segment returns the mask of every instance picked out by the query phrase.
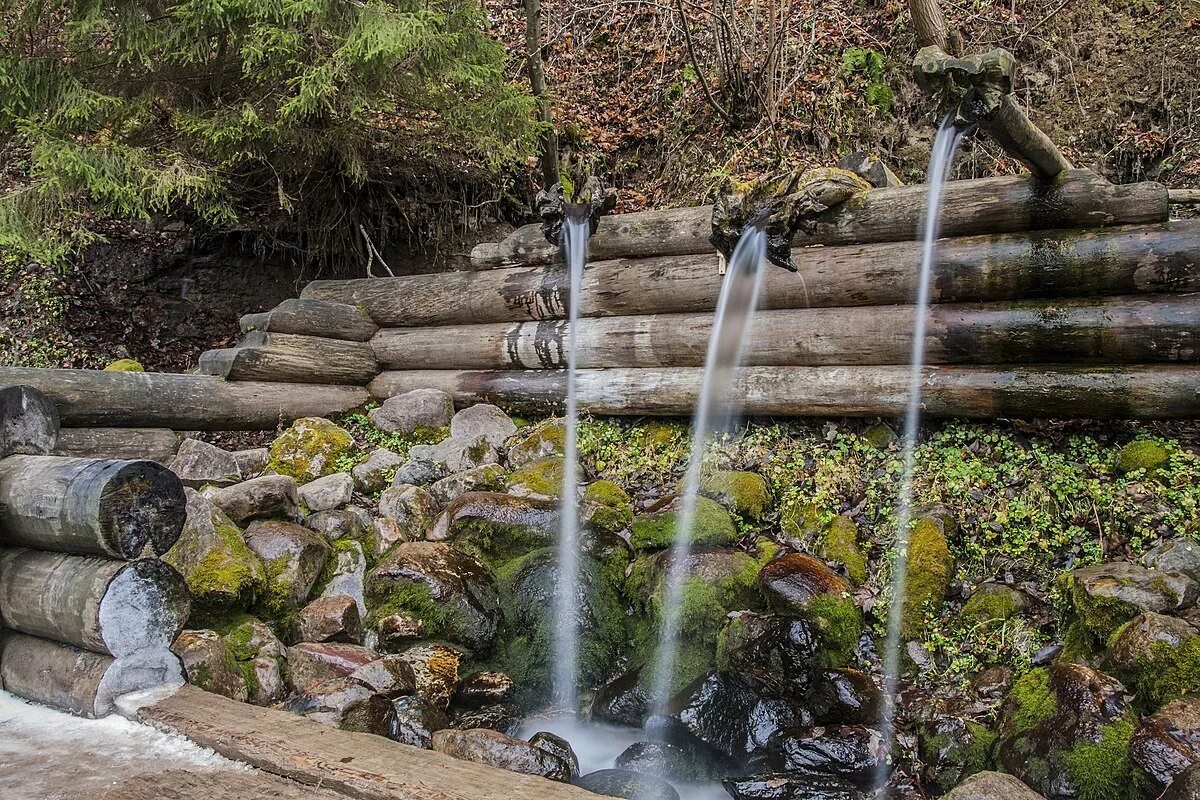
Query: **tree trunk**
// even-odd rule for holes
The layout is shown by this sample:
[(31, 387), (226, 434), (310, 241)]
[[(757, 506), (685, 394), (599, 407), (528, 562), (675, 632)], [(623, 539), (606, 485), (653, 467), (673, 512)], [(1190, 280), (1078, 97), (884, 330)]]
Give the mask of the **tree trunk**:
[(379, 371), (371, 349), (368, 343), (303, 335), (251, 331), (237, 347), (207, 351), (199, 359), (199, 373), (224, 378), (229, 381), (270, 381), (283, 383), (364, 385)]
[(50, 551), (106, 556), (119, 559), (136, 559), (148, 548), (155, 554), (163, 554), (179, 539), (185, 519), (183, 486), (175, 474), (156, 462), (141, 460), (130, 461), (46, 456), (13, 456), (0, 461), (0, 541)]
[(44, 455), (53, 451), (59, 432), (59, 418), (56, 408), (45, 395), (33, 387), (25, 386), (10, 386), (0, 390), (0, 459), (16, 454)]
[[(1002, 418), (1107, 418), (1146, 419), (1190, 418), (1200, 415), (1200, 367), (1186, 366), (1081, 367), (927, 367), (923, 374), (923, 414), (934, 417)], [(901, 416), (906, 407), (909, 379), (908, 366), (871, 366), (867, 367), (753, 367), (740, 370), (733, 390), (747, 416)], [(376, 397), (382, 399), (414, 389), (431, 387), (448, 391), (459, 406), (488, 401), (518, 411), (538, 413), (558, 410), (566, 391), (563, 371), (474, 371), (428, 370), (384, 372), (370, 385)], [(580, 370), (577, 389), (580, 412), (602, 415), (638, 416), (643, 415), (688, 416), (694, 409), (702, 377), (701, 368)]]
[(240, 318), (240, 325), (243, 332), (260, 331), (271, 333), (303, 335), (355, 341), (368, 341), (378, 328), (365, 313), (353, 306), (325, 301), (294, 299), (286, 300), (270, 311), (245, 315)]
[[(1112, 364), (1200, 361), (1200, 295), (1178, 297), (1111, 298), (974, 305), (938, 305), (930, 308), (925, 349), (927, 364), (1057, 363)], [(756, 316), (743, 352), (746, 366), (905, 365), (911, 358), (915, 306), (893, 306), (762, 311)], [(559, 369), (567, 367), (567, 321), (382, 330), (373, 341), (378, 360), (389, 369)], [(693, 313), (581, 319), (577, 333), (578, 369), (703, 367), (713, 321), (711, 312)]]
[[(1061, 230), (949, 239), (940, 243), (932, 281), (933, 303), (980, 302), (1028, 298), (1200, 291), (1200, 259), (1197, 255), (1200, 221), (1182, 221), (1163, 225), (1092, 231)], [(448, 273), (367, 280), (311, 282), (304, 292), (362, 306), (384, 327), (418, 327), (562, 319), (568, 313), (569, 281), (561, 266)], [(763, 277), (760, 305), (764, 309), (907, 304), (915, 299), (922, 249), (917, 241), (794, 249), (797, 274), (769, 267)], [(713, 256), (676, 256), (623, 261), (601, 261), (588, 264), (584, 271), (580, 313), (586, 317), (713, 311), (722, 281)]]
[(181, 442), (181, 435), (169, 429), (157, 428), (64, 428), (59, 431), (58, 441), (53, 454), (60, 456), (115, 459), (149, 460), (165, 464), (169, 463), (176, 453)]
[(527, 70), (531, 87), (531, 92), (537, 105), (539, 123), (543, 126), (539, 143), (539, 155), (543, 184), (546, 189), (560, 181), (558, 159), (558, 138), (554, 128), (546, 84), (541, 43), (542, 31), (540, 0), (524, 0)]
[(180, 575), (164, 562), (152, 558), (126, 562), (102, 558), (51, 553), (28, 548), (0, 548), (0, 621), (10, 629), (119, 658), (154, 649), (169, 649), (188, 617), (190, 604), (188, 591)]
[(936, 46), (943, 50), (950, 52), (948, 28), (945, 18), (941, 9), (939, 0), (909, 0), (908, 4), (913, 21), (919, 47)]
[(27, 384), (40, 388), (57, 406), (63, 425), (74, 427), (158, 427), (186, 431), (211, 430), (270, 430), (304, 416), (321, 416), (348, 411), (364, 404), (370, 397), (362, 387), (259, 382), (226, 382), (212, 376), (159, 373), (131, 373), (102, 371), (0, 367), (0, 386)]

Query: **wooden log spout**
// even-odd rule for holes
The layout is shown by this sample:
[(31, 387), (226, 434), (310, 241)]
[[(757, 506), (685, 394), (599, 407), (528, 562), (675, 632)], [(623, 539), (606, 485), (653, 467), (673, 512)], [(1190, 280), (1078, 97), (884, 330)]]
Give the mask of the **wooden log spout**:
[[(1053, 363), (1108, 364), (1200, 361), (1200, 294), (937, 306), (930, 307), (925, 349), (927, 364)], [(905, 364), (911, 359), (915, 306), (864, 307), (767, 310), (756, 315), (743, 352), (746, 366), (795, 366)], [(430, 328), (383, 329), (372, 342), (379, 362), (390, 369), (565, 369), (569, 326), (565, 320)], [(580, 319), (576, 337), (578, 369), (702, 367), (713, 322), (711, 312)]]
[(155, 554), (163, 554), (179, 539), (185, 520), (185, 497), (180, 479), (163, 465), (147, 460), (117, 460), (47, 456), (13, 456), (0, 461), (0, 542), (52, 551), (134, 559), (148, 549)]

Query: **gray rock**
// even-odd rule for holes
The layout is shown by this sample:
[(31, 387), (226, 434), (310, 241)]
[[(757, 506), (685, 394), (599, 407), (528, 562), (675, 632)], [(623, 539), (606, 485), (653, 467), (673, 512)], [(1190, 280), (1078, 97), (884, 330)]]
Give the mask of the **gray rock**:
[[(380, 496), (378, 510), (381, 517), (393, 520), (399, 525), (400, 532), (404, 540), (413, 540), (422, 538), (427, 528), (437, 516), (441, 506), (431, 493), (416, 485), (393, 485)], [(380, 552), (384, 552), (395, 541), (380, 541)]]
[(488, 464), (451, 475), (436, 481), (430, 486), (429, 493), (443, 505), (448, 504), (467, 492), (480, 491), (493, 491), (502, 489), (505, 470), (497, 464)]
[(558, 781), (569, 781), (571, 776), (569, 763), (560, 756), (526, 742), (489, 729), (452, 730), (446, 729), (435, 732), (432, 737), (433, 749), (461, 759), (484, 764), (518, 773), (536, 775)]
[(392, 481), (392, 485), (428, 485), (438, 480), (446, 475), (446, 470), (430, 461), (413, 460), (410, 451), (410, 458), (395, 474)]
[(580, 766), (578, 757), (567, 739), (550, 732), (542, 731), (535, 734), (528, 739), (530, 744), (558, 756), (566, 761), (570, 767), (572, 780), (578, 777), (580, 772)]
[(526, 466), (547, 457), (563, 455), (565, 443), (565, 426), (561, 420), (548, 420), (530, 428), (524, 429), (508, 439), (506, 443), (508, 465), (514, 469)]
[(1142, 719), (1136, 728), (1130, 744), (1130, 756), (1153, 780), (1157, 792), (1162, 792), (1195, 764), (1200, 763), (1200, 698), (1190, 697), (1168, 703), (1155, 713)]
[(220, 636), (212, 630), (187, 630), (180, 633), (171, 648), (182, 662), (188, 682), (204, 690), (218, 694), (240, 702), (246, 702), (249, 696), (246, 681), (233, 656)]
[(370, 538), (367, 528), (357, 514), (347, 509), (337, 509), (328, 511), (322, 511), (311, 515), (304, 520), (304, 526), (320, 534), (329, 542), (348, 541), (368, 542)]
[(289, 476), (267, 475), (214, 491), (210, 496), (213, 502), (238, 525), (244, 525), (251, 520), (274, 518), (293, 520), (297, 517), (298, 499), (296, 481)]
[(1181, 572), (1200, 582), (1200, 546), (1190, 541), (1183, 539), (1175, 539), (1161, 543), (1143, 555), (1141, 560), (1143, 565), (1152, 569)]
[(1175, 779), (1159, 800), (1195, 800), (1200, 797), (1200, 764), (1197, 764), (1184, 772)]
[(635, 800), (680, 800), (680, 795), (671, 785), (662, 779), (622, 769), (603, 769), (583, 775), (575, 782), (577, 786), (593, 793), (609, 797), (628, 798)]
[[(1158, 569), (1153, 570), (1124, 561), (1102, 563), (1077, 569), (1063, 576), (1079, 617), (1092, 627), (1094, 634), (1107, 638), (1115, 624), (1133, 617), (1142, 612), (1173, 613), (1192, 607), (1200, 594), (1200, 585), (1185, 573)], [(1089, 613), (1099, 607), (1103, 608), (1103, 613)]]
[(241, 477), (244, 481), (259, 476), (264, 472), (269, 461), (269, 449), (264, 447), (234, 451), (230, 452), (238, 466)]
[(450, 422), (451, 436), (457, 439), (472, 440), (482, 436), (494, 447), (499, 448), (516, 432), (517, 428), (508, 415), (496, 406), (488, 404), (477, 404), (460, 411), (454, 415)]
[(452, 437), (433, 445), (417, 445), (410, 449), (409, 461), (427, 462), (443, 469), (443, 474), (461, 472), (479, 466), (498, 463), (499, 455), (497, 448), (480, 435), (472, 438)]
[(277, 615), (304, 605), (331, 552), (329, 544), (319, 535), (299, 525), (287, 522), (269, 520), (255, 522), (246, 531), (246, 544), (263, 562), (267, 569), (267, 586), (260, 604), (269, 614)]
[(393, 474), (404, 465), (405, 460), (395, 453), (384, 448), (379, 448), (372, 451), (366, 460), (358, 464), (351, 469), (351, 475), (354, 482), (362, 492), (369, 494), (379, 491), (386, 487)]
[(945, 796), (945, 800), (1045, 800), (1042, 795), (1036, 793), (1015, 777), (1004, 773), (984, 771), (973, 775)]
[(411, 433), (420, 428), (434, 429), (443, 427), (449, 424), (454, 413), (453, 400), (449, 394), (437, 389), (426, 388), (413, 390), (390, 398), (379, 407), (368, 412), (368, 417), (374, 425), (387, 432)]
[(170, 465), (171, 470), (178, 476), (185, 486), (197, 488), (206, 485), (210, 485), (222, 487), (229, 486), (241, 480), (241, 473), (237, 462), (232, 453), (198, 439), (186, 438), (182, 442), (176, 455)]
[(298, 495), (301, 502), (312, 512), (326, 511), (339, 508), (351, 502), (354, 486), (354, 479), (348, 473), (333, 473), (333, 474), (318, 478), (298, 488)]
[(303, 642), (288, 648), (287, 675), (290, 685), (297, 691), (303, 691), (306, 686), (335, 678), (351, 676), (355, 671), (381, 658), (381, 653), (355, 644), (329, 642), (323, 643)]
[(392, 702), (398, 719), (397, 732), (391, 738), (401, 743), (429, 750), (432, 746), (433, 733), (448, 727), (450, 721), (444, 710), (436, 708), (424, 698), (418, 695), (396, 697)]
[(351, 677), (363, 683), (377, 692), (393, 698), (398, 696), (413, 694), (416, 690), (416, 678), (411, 664), (400, 655), (389, 654), (360, 667), (351, 673)]
[(440, 710), (446, 710), (459, 682), (459, 666), (462, 658), (459, 652), (447, 646), (439, 644), (424, 644), (411, 647), (397, 656), (411, 667), (414, 676), (415, 693), (424, 698), (434, 707)]
[(467, 708), (474, 708), (506, 702), (512, 699), (516, 689), (514, 681), (504, 673), (488, 671), (480, 671), (469, 675), (461, 681), (454, 697), (455, 704)]
[(361, 619), (357, 605), (353, 597), (346, 595), (330, 595), (313, 600), (299, 612), (297, 620), (297, 630), (300, 640), (306, 642), (328, 642), (333, 641), (362, 644), (362, 632)]
[(321, 592), (321, 597), (344, 595), (352, 597), (358, 607), (360, 616), (365, 618), (366, 612), (364, 589), (367, 561), (361, 542), (344, 542), (335, 548), (332, 556), (333, 564), (327, 567), (326, 573), (328, 580)]
[(342, 677), (307, 685), (300, 693), (285, 704), (284, 709), (325, 725), (349, 731), (370, 733), (392, 737), (398, 728), (396, 713), (391, 701), (353, 679)]
[(265, 571), (261, 560), (247, 547), (241, 531), (218, 507), (193, 489), (187, 488), (185, 492), (186, 502), (186, 520), (180, 537), (163, 557), (164, 561), (174, 567), (184, 578), (195, 605), (209, 609), (248, 606), (265, 587)]

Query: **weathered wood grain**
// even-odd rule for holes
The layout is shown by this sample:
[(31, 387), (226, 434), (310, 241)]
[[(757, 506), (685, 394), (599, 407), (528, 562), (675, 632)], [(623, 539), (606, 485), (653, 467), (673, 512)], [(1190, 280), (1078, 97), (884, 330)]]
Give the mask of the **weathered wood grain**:
[[(1174, 365), (1082, 368), (1053, 366), (927, 367), (923, 374), (923, 414), (935, 417), (1002, 418), (1200, 418), (1200, 367)], [(898, 416), (904, 413), (908, 389), (908, 366), (838, 367), (751, 367), (739, 371), (733, 392), (747, 416)], [(380, 399), (418, 388), (440, 388), (450, 393), (459, 405), (488, 401), (515, 410), (537, 413), (560, 408), (566, 390), (563, 370), (489, 371), (416, 370), (383, 372), (371, 383), (371, 391)], [(694, 408), (702, 377), (701, 368), (580, 370), (577, 387), (580, 411), (602, 415), (647, 415), (688, 416)]]
[(10, 386), (0, 389), (0, 459), (15, 454), (48, 454), (54, 449), (59, 430), (59, 419), (55, 407), (45, 395), (33, 387), (25, 386)]
[(319, 787), (309, 786), (261, 771), (238, 771), (230, 770), (197, 772), (174, 769), (157, 773), (140, 775), (119, 781), (116, 786), (101, 793), (98, 798), (92, 792), (87, 800), (197, 800), (344, 800), (345, 796)]
[(240, 325), (243, 332), (260, 331), (275, 333), (315, 336), (352, 341), (368, 341), (378, 328), (363, 311), (355, 306), (334, 302), (293, 298), (284, 301), (270, 311), (245, 315), (240, 318)]
[[(1055, 363), (1108, 364), (1200, 361), (1200, 294), (961, 305), (939, 305), (930, 307), (925, 349), (927, 364)], [(911, 359), (915, 306), (880, 306), (764, 311), (755, 316), (744, 350), (746, 366), (803, 366), (905, 364)], [(371, 341), (380, 364), (389, 369), (560, 369), (566, 367), (569, 324), (565, 320), (420, 328), (382, 329)], [(581, 319), (577, 330), (577, 366), (582, 369), (703, 366), (713, 321), (711, 312)]]
[[(933, 274), (932, 301), (938, 303), (982, 302), (1017, 299), (1200, 291), (1200, 221), (1085, 231), (1059, 230), (942, 240)], [(564, 268), (551, 266), (373, 279), (312, 282), (303, 294), (361, 304), (382, 327), (425, 327), (496, 322), (522, 322), (565, 318), (569, 302), (569, 284)], [(759, 307), (769, 309), (909, 304), (916, 296), (922, 246), (915, 242), (801, 248), (792, 251), (798, 274), (770, 267), (764, 275)], [(590, 262), (584, 272), (580, 310), (583, 317), (714, 311), (721, 283), (715, 254)]]
[(265, 381), (286, 383), (363, 385), (379, 370), (371, 348), (366, 342), (350, 341), (314, 336), (250, 331), (237, 347), (207, 351), (199, 358), (199, 373), (221, 377), (230, 381)]
[(53, 454), (64, 456), (121, 459), (146, 459), (165, 464), (171, 460), (176, 453), (181, 442), (181, 436), (174, 431), (164, 428), (61, 428)]
[(537, 777), (508, 772), (405, 745), (370, 734), (341, 731), (289, 713), (240, 703), (186, 685), (173, 695), (136, 712), (135, 719), (184, 736), (231, 759), (237, 760), (310, 786), (319, 786), (359, 800), (596, 800), (596, 795), (578, 788)]
[(160, 427), (178, 430), (270, 430), (304, 416), (320, 416), (347, 411), (365, 403), (370, 397), (362, 387), (261, 382), (226, 382), (212, 376), (159, 373), (141, 373), (0, 367), (0, 387), (25, 383), (41, 390), (57, 405), (63, 425), (74, 427)]
[[(946, 186), (941, 225), (944, 237), (1054, 228), (1079, 228), (1167, 221), (1169, 212), (1167, 188), (1157, 183), (1115, 185), (1088, 170), (1069, 170), (1048, 184), (1028, 175), (953, 181)], [(711, 253), (709, 241), (711, 205), (693, 208), (638, 212), (604, 218), (589, 244), (590, 257), (596, 260), (618, 258)], [(862, 243), (916, 239), (925, 210), (926, 185), (872, 189), (825, 213), (812, 234), (799, 236), (796, 245)], [(477, 270), (515, 264), (542, 264), (561, 260), (560, 252), (543, 238), (539, 224), (521, 227), (502, 242), (477, 246), (471, 255)]]

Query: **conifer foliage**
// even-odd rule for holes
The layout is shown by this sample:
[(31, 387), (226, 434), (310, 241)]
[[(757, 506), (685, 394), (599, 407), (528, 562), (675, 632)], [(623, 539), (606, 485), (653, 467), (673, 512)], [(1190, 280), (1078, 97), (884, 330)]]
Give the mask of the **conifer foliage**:
[(444, 219), (449, 201), (469, 205), (497, 192), (497, 175), (532, 152), (537, 132), (531, 97), (503, 75), (504, 51), (489, 35), (477, 0), (17, 0), (0, 13), (0, 154), (6, 162), (6, 188), (0, 195), (0, 246), (44, 262), (60, 261), (95, 235), (89, 222), (94, 216), (145, 219), (157, 214), (183, 214), (219, 230), (251, 233), (261, 243), (293, 247), (307, 257), (325, 260), (362, 247), (360, 224), (375, 237), (429, 234), (437, 211)]

